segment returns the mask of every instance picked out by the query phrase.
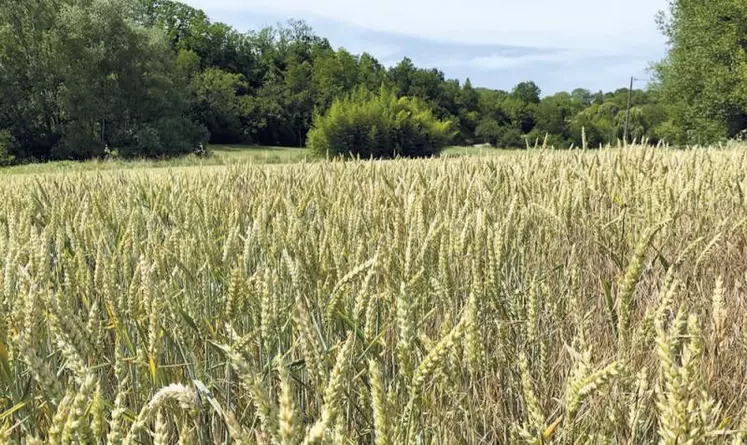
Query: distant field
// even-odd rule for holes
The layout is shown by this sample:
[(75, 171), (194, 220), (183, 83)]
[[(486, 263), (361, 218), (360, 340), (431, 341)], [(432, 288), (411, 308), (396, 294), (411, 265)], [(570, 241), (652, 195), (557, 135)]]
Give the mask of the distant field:
[[(0, 173), (26, 174), (49, 173), (148, 168), (170, 168), (231, 165), (247, 163), (270, 164), (281, 164), (319, 161), (317, 157), (304, 148), (252, 146), (223, 146), (217, 145), (211, 147), (211, 156), (206, 158), (190, 156), (166, 160), (98, 160), (81, 162), (71, 161), (60, 161), (45, 163), (30, 164), (0, 168)], [(448, 157), (490, 155), (502, 153), (507, 151), (490, 148), (476, 147), (451, 147), (443, 151), (442, 156)]]
[(95, 160), (82, 162), (72, 161), (58, 161), (46, 163), (30, 164), (1, 168), (0, 172), (21, 174), (50, 173), (86, 171), (151, 168), (168, 168), (227, 165), (246, 163), (261, 163), (266, 164), (299, 162), (305, 160), (310, 160), (314, 157), (306, 150), (298, 148), (245, 146), (214, 146), (210, 148), (211, 155), (207, 157), (200, 157), (192, 155), (166, 160), (123, 160), (119, 159), (107, 160)]
[[(276, 147), (229, 146), (214, 146), (212, 149), (214, 154), (227, 162), (234, 161), (242, 162), (248, 160), (257, 161), (267, 163), (285, 163), (319, 159), (305, 149), (298, 148)], [(455, 146), (444, 149), (441, 155), (446, 157), (469, 155), (469, 156), (482, 155), (493, 155), (508, 151), (489, 147), (473, 147)]]
[(257, 146), (221, 146), (211, 146), (213, 156), (226, 163), (247, 162), (272, 163), (288, 163), (314, 159), (314, 155), (307, 150), (303, 148), (273, 147)]

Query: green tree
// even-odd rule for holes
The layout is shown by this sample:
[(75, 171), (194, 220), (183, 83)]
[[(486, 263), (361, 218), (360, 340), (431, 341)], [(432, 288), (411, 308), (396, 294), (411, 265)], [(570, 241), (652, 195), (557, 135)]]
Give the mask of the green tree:
[(522, 82), (515, 86), (511, 93), (513, 97), (524, 103), (539, 103), (540, 101), (541, 89), (533, 82), (530, 81), (526, 82)]
[(226, 72), (218, 68), (213, 67), (200, 72), (194, 76), (190, 85), (193, 96), (192, 103), (192, 114), (195, 120), (206, 127), (210, 135), (210, 142), (218, 144), (233, 143), (239, 141), (244, 142), (245, 137), (242, 126), (243, 102), (238, 92), (246, 86), (242, 75)]
[(6, 155), (24, 159), (43, 159), (49, 157), (50, 150), (60, 141), (62, 123), (58, 101), (58, 86), (62, 81), (54, 65), (56, 56), (53, 49), (52, 34), (60, 10), (55, 5), (45, 0), (6, 0), (0, 8), (0, 131), (6, 132), (5, 143)]
[(413, 157), (434, 156), (454, 137), (451, 121), (439, 121), (422, 100), (405, 96), (398, 98), (394, 92), (383, 87), (377, 95), (372, 93), (363, 88), (359, 88), (342, 98), (336, 99), (325, 115), (318, 114), (314, 120), (314, 125), (308, 136), (309, 147), (316, 152), (321, 154), (383, 158), (399, 156)]
[[(539, 86), (529, 81), (518, 84), (511, 92), (474, 88), (469, 79), (462, 85), (436, 68), (419, 68), (408, 58), (387, 70), (371, 54), (354, 55), (343, 49), (336, 50), (302, 21), (290, 21), (281, 25), (243, 33), (223, 23), (212, 22), (203, 11), (173, 0), (4, 0), (0, 18), (0, 162), (61, 158), (83, 158), (102, 155), (108, 145), (132, 156), (155, 156), (187, 152), (207, 138), (214, 143), (255, 143), (267, 145), (304, 146), (315, 115), (325, 115), (332, 105), (356, 89), (378, 93), (382, 86), (403, 100), (398, 110), (420, 117), (401, 121), (398, 146), (405, 144), (405, 127), (419, 139), (417, 126), (405, 126), (422, 118), (423, 129), (431, 125), (422, 113), (428, 111), (436, 121), (451, 122), (459, 144), (487, 142), (500, 146), (524, 146), (524, 138), (544, 139), (546, 134), (556, 147), (579, 142), (582, 127), (591, 141), (605, 143), (620, 139), (628, 89), (595, 93), (581, 89), (542, 98)], [(682, 118), (661, 105), (686, 84), (668, 79), (656, 93), (634, 90), (629, 131), (634, 138), (673, 139), (682, 134)], [(728, 135), (738, 133), (740, 127), (738, 74), (732, 73), (728, 83), (718, 78), (721, 106), (701, 105), (713, 112), (711, 118), (730, 116), (722, 126)], [(676, 65), (675, 50), (667, 63), (661, 65), (661, 73)], [(726, 18), (738, 20), (740, 10), (725, 8)], [(732, 62), (742, 57), (737, 50), (728, 65), (739, 72), (741, 65)], [(687, 101), (681, 101), (670, 108), (687, 111)], [(729, 33), (719, 39), (733, 39), (737, 26)], [(705, 121), (708, 114), (691, 116)], [(735, 5), (725, 0), (718, 0), (720, 5)], [(390, 112), (394, 104), (381, 108)]]
[(570, 130), (573, 143), (577, 146), (582, 146), (584, 141), (582, 135), (585, 134), (587, 147), (592, 148), (596, 148), (601, 145), (612, 144), (616, 144), (618, 139), (621, 139), (624, 127), (624, 117), (625, 109), (613, 101), (608, 101), (601, 104), (595, 103), (578, 113), (572, 121)]
[(316, 105), (322, 110), (327, 110), (335, 98), (343, 96), (353, 90), (358, 84), (358, 63), (356, 58), (344, 49), (340, 49), (337, 51), (330, 50), (321, 52), (314, 61), (313, 74), (313, 81), (315, 90), (317, 93)]
[(590, 106), (594, 100), (594, 96), (589, 90), (581, 88), (577, 88), (572, 91), (570, 95), (573, 102), (584, 108)]
[(286, 103), (289, 121), (295, 132), (298, 146), (304, 146), (305, 142), (305, 138), (311, 125), (313, 116), (314, 104), (313, 67), (311, 61), (307, 60), (300, 62), (295, 59), (288, 61), (288, 66), (287, 73), (285, 77), (286, 86), (288, 91), (287, 104)]
[(536, 131), (543, 139), (546, 134), (554, 136), (551, 143), (558, 148), (569, 146), (570, 133), (569, 120), (582, 110), (583, 106), (579, 103), (575, 102), (571, 94), (562, 92), (554, 95), (543, 98), (536, 108)]
[(536, 104), (523, 101), (512, 95), (504, 99), (501, 106), (509, 118), (512, 127), (518, 130), (522, 134), (526, 134), (533, 130), (536, 124), (536, 117), (535, 113), (536, 109)]
[(122, 154), (136, 156), (160, 156), (194, 151), (205, 135), (187, 118), (188, 90), (186, 80), (178, 71), (175, 57), (170, 51), (162, 32), (136, 25), (132, 18), (141, 14), (126, 0), (100, 0), (88, 1), (76, 0), (61, 8), (55, 32), (56, 63), (62, 78), (59, 102), (65, 121), (61, 142), (52, 152), (52, 157), (86, 157), (103, 154), (104, 146), (108, 145), (119, 149)]
[(482, 141), (488, 143), (494, 147), (509, 148), (523, 148), (525, 145), (521, 132), (517, 129), (509, 126), (502, 125), (491, 119), (483, 119), (478, 125), (476, 129), (476, 136)]
[(186, 50), (192, 51), (198, 54), (201, 67), (206, 68), (211, 67), (234, 73), (247, 74), (252, 70), (255, 62), (250, 39), (224, 23), (212, 23), (204, 12), (181, 2), (169, 0), (143, 0), (144, 6), (144, 22), (150, 25), (159, 27), (165, 30), (170, 44), (175, 51)]
[(747, 128), (747, 4), (742, 0), (670, 0), (668, 13), (662, 13), (659, 18), (659, 26), (668, 40), (669, 50), (666, 59), (656, 66), (656, 73), (661, 83), (661, 91), (664, 101), (670, 105), (672, 115), (679, 128), (678, 142), (697, 143), (706, 143), (737, 136)]
[(388, 74), (392, 81), (395, 93), (399, 96), (405, 96), (410, 94), (410, 90), (416, 68), (410, 58), (404, 58), (399, 64), (391, 68), (390, 69)]
[(467, 143), (471, 143), (476, 135), (476, 130), (480, 120), (480, 112), (479, 93), (473, 87), (469, 78), (467, 78), (461, 90), (457, 93), (456, 102), (460, 131), (460, 141)]
[(19, 159), (84, 158), (103, 154), (107, 145), (120, 149), (124, 155), (164, 155), (188, 152), (197, 148), (204, 135), (186, 116), (188, 87), (162, 32), (138, 25), (142, 12), (134, 3), (123, 0), (35, 0), (31, 1), (7, 0), (0, 14), (0, 76), (4, 81), (0, 87), (2, 126), (10, 133), (11, 145), (17, 152), (9, 153)]
[(479, 94), (472, 85), (471, 81), (468, 77), (465, 82), (461, 91), (460, 106), (467, 111), (479, 111)]
[(364, 52), (359, 59), (358, 78), (359, 84), (364, 86), (370, 91), (376, 91), (383, 86), (389, 86), (390, 82), (385, 69), (378, 60), (369, 54)]

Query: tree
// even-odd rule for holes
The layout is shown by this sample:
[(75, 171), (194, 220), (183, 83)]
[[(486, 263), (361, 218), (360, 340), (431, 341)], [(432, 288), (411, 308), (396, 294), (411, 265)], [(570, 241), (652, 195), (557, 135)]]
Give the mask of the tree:
[[(336, 102), (356, 90), (379, 93), (382, 87), (404, 101), (381, 108), (419, 116), (402, 122), (400, 137), (405, 138), (405, 127), (418, 139), (418, 124), (428, 129), (430, 120), (452, 123), (458, 144), (486, 142), (503, 146), (523, 146), (525, 137), (545, 139), (545, 134), (556, 147), (580, 142), (581, 127), (586, 129), (587, 139), (607, 143), (620, 138), (628, 89), (594, 93), (581, 89), (544, 98), (535, 82), (521, 82), (509, 92), (475, 88), (469, 80), (449, 79), (437, 68), (418, 68), (408, 57), (388, 70), (369, 54), (355, 55), (343, 49), (335, 49), (301, 20), (243, 33), (223, 23), (212, 22), (205, 12), (174, 0), (6, 0), (0, 11), (0, 164), (34, 159), (83, 158), (104, 155), (107, 145), (133, 157), (186, 153), (203, 141), (226, 144), (243, 143), (290, 146), (304, 146), (315, 115), (324, 116)], [(679, 81), (683, 76), (667, 78), (656, 92), (632, 92), (631, 136), (674, 139), (683, 135), (681, 114), (669, 114), (669, 109), (687, 111), (688, 84)], [(734, 73), (716, 81), (719, 101), (716, 105), (701, 104), (712, 113), (689, 114), (693, 120), (721, 120), (725, 135), (738, 134), (741, 120), (739, 70), (743, 49), (736, 48), (734, 54), (719, 53)], [(719, 0), (719, 14), (726, 10), (725, 22), (740, 17), (733, 1)], [(711, 41), (731, 42), (741, 30), (724, 24), (725, 35)], [(676, 63), (676, 50), (661, 68), (662, 74)], [(699, 9), (682, 0), (682, 11)], [(681, 100), (665, 108), (663, 98)], [(684, 23), (676, 14), (670, 23)], [(403, 138), (393, 143), (403, 146)]]
[(543, 98), (536, 108), (536, 130), (543, 138), (546, 133), (554, 136), (553, 145), (565, 147), (568, 143), (570, 136), (569, 120), (579, 112), (582, 108), (581, 104), (575, 102), (570, 94), (561, 92), (549, 97)]
[(389, 77), (391, 78), (394, 88), (395, 93), (399, 96), (405, 96), (410, 94), (410, 89), (415, 71), (417, 71), (411, 59), (405, 57), (400, 63), (389, 70)]
[(581, 88), (577, 88), (572, 91), (570, 95), (573, 102), (579, 105), (584, 108), (590, 106), (594, 100), (594, 96), (589, 90)]
[(509, 118), (512, 127), (521, 132), (521, 134), (526, 134), (533, 130), (536, 124), (536, 118), (535, 114), (536, 104), (525, 102), (512, 95), (503, 100), (501, 105), (506, 114)]
[(321, 52), (314, 61), (313, 74), (314, 87), (317, 93), (316, 105), (321, 109), (325, 110), (329, 108), (335, 98), (340, 97), (348, 93), (354, 89), (358, 83), (358, 64), (356, 58), (344, 49), (336, 51), (330, 50)]
[(511, 93), (513, 97), (520, 101), (528, 104), (535, 103), (535, 104), (540, 102), (540, 98), (541, 90), (534, 82), (529, 81), (527, 82), (522, 82), (515, 86)]
[[(60, 102), (67, 123), (59, 153), (52, 157), (86, 157), (92, 154), (102, 154), (105, 145), (118, 148), (122, 154), (136, 156), (157, 156), (186, 153), (196, 150), (204, 137), (203, 131), (188, 119), (188, 83), (178, 70), (175, 57), (170, 51), (162, 32), (137, 25), (132, 19), (141, 13), (132, 9), (131, 3), (123, 0), (97, 0), (92, 2), (74, 1), (58, 20), (59, 26), (56, 43), (63, 77)], [(87, 141), (100, 152), (96, 153), (81, 152), (83, 141)]]
[(359, 59), (358, 78), (359, 84), (360, 84), (370, 91), (376, 91), (382, 87), (382, 85), (390, 85), (389, 79), (385, 70), (378, 60), (369, 54), (364, 52)]
[(742, 0), (711, 0), (707, 2), (695, 0), (670, 0), (669, 12), (661, 14), (658, 20), (661, 29), (668, 40), (668, 56), (656, 66), (655, 72), (660, 82), (661, 94), (680, 130), (678, 136), (679, 142), (696, 143), (707, 143), (721, 139), (735, 137), (747, 128), (747, 25), (747, 4)]
[(232, 143), (246, 139), (243, 134), (241, 117), (243, 112), (241, 96), (236, 95), (238, 91), (244, 87), (243, 75), (226, 72), (218, 68), (211, 67), (195, 75), (190, 85), (193, 96), (192, 103), (192, 114), (195, 120), (206, 127), (210, 135), (210, 142), (218, 144)]
[(299, 63), (298, 60), (293, 59), (288, 62), (287, 74), (285, 77), (286, 86), (289, 94), (287, 104), (290, 123), (294, 129), (296, 134), (298, 146), (304, 146), (305, 142), (305, 137), (310, 127), (313, 116), (314, 102), (313, 71), (312, 62), (308, 60)]
[(80, 159), (104, 154), (106, 145), (118, 148), (125, 155), (163, 155), (190, 152), (197, 148), (204, 135), (187, 117), (187, 83), (177, 67), (175, 55), (169, 50), (164, 34), (154, 29), (141, 26), (138, 20), (142, 15), (136, 4), (123, 0), (64, 0), (60, 2), (8, 0), (0, 15), (0, 77), (5, 80), (0, 87), (2, 126), (10, 134), (11, 146), (17, 151), (9, 154), (19, 159)]
[(144, 0), (144, 22), (149, 25), (161, 28), (165, 31), (170, 44), (174, 51), (187, 50), (195, 52), (199, 57), (199, 61), (202, 68), (214, 67), (229, 72), (248, 74), (255, 62), (250, 40), (226, 24), (211, 22), (204, 12), (178, 1), (166, 0)]
[(460, 106), (467, 111), (479, 111), (479, 94), (473, 87), (470, 79), (468, 77), (465, 82), (461, 91)]
[(438, 105), (443, 91), (442, 87), (445, 81), (445, 77), (443, 73), (436, 69), (416, 69), (411, 73), (410, 80), (410, 85), (406, 95), (416, 97), (434, 105)]
[(59, 142), (61, 124), (57, 96), (60, 77), (53, 68), (54, 56), (51, 41), (51, 35), (59, 11), (51, 2), (40, 0), (7, 0), (0, 9), (0, 131), (4, 131), (6, 156), (14, 156), (19, 159), (42, 159), (48, 157), (50, 149)]
[(482, 88), (477, 89), (478, 95), (478, 107), (481, 118), (490, 118), (502, 125), (507, 125), (510, 123), (510, 119), (504, 107), (505, 102), (511, 96), (505, 91), (490, 90)]
[(456, 99), (457, 111), (457, 115), (459, 120), (461, 141), (466, 142), (471, 142), (476, 135), (476, 131), (480, 118), (480, 114), (479, 93), (473, 87), (469, 78), (467, 78), (463, 86)]
[(451, 121), (438, 121), (422, 100), (405, 96), (398, 98), (394, 92), (383, 87), (378, 94), (374, 94), (363, 88), (359, 88), (342, 98), (336, 99), (326, 114), (317, 114), (314, 120), (314, 125), (308, 136), (309, 148), (320, 154), (385, 158), (398, 156), (413, 157), (435, 156), (454, 136)]

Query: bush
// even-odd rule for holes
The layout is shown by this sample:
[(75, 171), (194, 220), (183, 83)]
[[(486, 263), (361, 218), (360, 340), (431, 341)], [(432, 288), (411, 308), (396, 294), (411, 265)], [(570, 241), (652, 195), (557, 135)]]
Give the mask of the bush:
[(11, 153), (13, 152), (13, 146), (15, 142), (12, 137), (9, 131), (5, 130), (0, 130), (0, 166), (10, 165), (14, 162), (15, 158)]
[(308, 148), (321, 155), (348, 155), (369, 158), (416, 157), (425, 157), (437, 155), (455, 136), (452, 121), (439, 121), (424, 103), (418, 99), (407, 97), (398, 98), (390, 91), (383, 89), (377, 94), (373, 94), (360, 88), (346, 97), (335, 100), (326, 115), (315, 115), (313, 126), (308, 135)]
[(522, 148), (526, 145), (523, 135), (519, 129), (500, 124), (494, 120), (490, 119), (485, 119), (476, 127), (476, 135), (481, 142), (486, 142), (494, 147), (509, 148)]
[(494, 147), (497, 147), (505, 128), (493, 119), (485, 119), (480, 122), (476, 128), (475, 133), (479, 141), (488, 143)]
[(534, 147), (536, 145), (540, 147), (544, 145), (548, 148), (565, 149), (571, 145), (562, 137), (564, 136), (558, 134), (545, 132), (536, 128), (526, 135), (526, 139), (530, 147)]
[(151, 122), (135, 124), (128, 128), (123, 126), (110, 136), (111, 149), (116, 150), (123, 158), (163, 158), (195, 153), (201, 150), (208, 138), (207, 130), (203, 127), (194, 123), (187, 118), (177, 117), (165, 117)]
[(526, 140), (520, 129), (509, 127), (502, 135), (499, 144), (502, 148), (524, 148), (526, 145)]

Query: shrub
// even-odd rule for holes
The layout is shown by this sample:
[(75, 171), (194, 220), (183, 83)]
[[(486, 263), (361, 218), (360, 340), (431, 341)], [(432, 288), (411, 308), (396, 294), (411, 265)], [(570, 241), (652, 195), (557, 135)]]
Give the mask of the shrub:
[(526, 135), (526, 140), (531, 148), (536, 145), (540, 147), (544, 146), (547, 148), (563, 149), (567, 148), (571, 145), (566, 141), (562, 135), (546, 132), (536, 128)]
[(497, 147), (505, 128), (496, 121), (492, 119), (485, 119), (480, 122), (476, 128), (475, 134), (481, 142), (486, 142), (495, 147)]
[(525, 140), (520, 130), (509, 126), (499, 124), (497, 121), (490, 119), (485, 119), (476, 127), (476, 134), (480, 140), (488, 143), (495, 147), (508, 148), (521, 148), (525, 147)]
[(346, 97), (335, 100), (326, 114), (315, 116), (313, 126), (308, 136), (308, 145), (311, 150), (323, 155), (349, 155), (370, 158), (413, 157), (425, 157), (437, 155), (455, 136), (452, 122), (438, 120), (424, 103), (416, 98), (404, 97), (398, 98), (390, 91), (383, 89), (376, 95), (362, 89), (358, 89)]
[(203, 127), (194, 123), (188, 119), (180, 117), (164, 117), (153, 122), (137, 124), (124, 131), (119, 131), (111, 137), (112, 148), (117, 150), (124, 157), (131, 158), (154, 157), (167, 157), (176, 156), (198, 152), (208, 139), (207, 130)]
[(516, 128), (509, 127), (502, 135), (500, 140), (499, 145), (504, 148), (523, 148), (526, 144), (525, 139), (520, 130)]
[(15, 158), (12, 154), (12, 145), (15, 143), (9, 131), (5, 130), (0, 130), (0, 166), (10, 165), (14, 162)]

